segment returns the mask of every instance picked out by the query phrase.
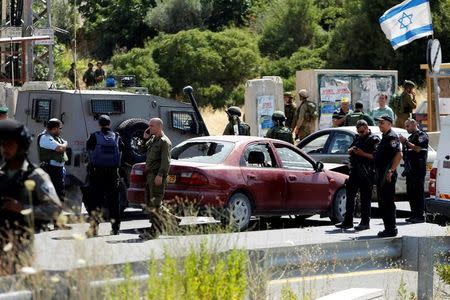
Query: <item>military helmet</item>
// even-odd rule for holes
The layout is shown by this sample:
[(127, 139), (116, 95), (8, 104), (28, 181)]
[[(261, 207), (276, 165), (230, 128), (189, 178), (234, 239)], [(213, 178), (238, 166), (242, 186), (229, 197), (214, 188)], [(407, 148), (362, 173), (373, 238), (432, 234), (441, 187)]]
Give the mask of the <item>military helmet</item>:
[(286, 117), (283, 111), (275, 111), (272, 115), (272, 121), (277, 122), (282, 121), (280, 122), (284, 122), (286, 119)]
[(230, 106), (232, 107), (228, 107), (226, 111), (227, 113), (228, 114), (232, 116), (236, 116), (240, 117), (241, 115), (241, 111), (239, 107), (235, 106)]
[(12, 119), (0, 120), (0, 140), (15, 139), (22, 145), (25, 151), (28, 149), (32, 141), (32, 137), (30, 133), (26, 127), (21, 123)]
[(8, 112), (8, 107), (4, 106), (0, 106), (0, 113), (3, 114), (7, 114)]

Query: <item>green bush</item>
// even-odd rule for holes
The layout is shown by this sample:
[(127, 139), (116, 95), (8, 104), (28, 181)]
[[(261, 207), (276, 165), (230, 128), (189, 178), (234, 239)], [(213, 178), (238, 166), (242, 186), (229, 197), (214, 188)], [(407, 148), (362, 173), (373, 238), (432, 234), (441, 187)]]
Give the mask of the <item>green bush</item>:
[(107, 289), (105, 297), (109, 299), (141, 299), (156, 300), (199, 299), (207, 300), (214, 299), (244, 299), (246, 293), (247, 281), (247, 253), (243, 250), (232, 250), (227, 253), (216, 253), (208, 250), (206, 243), (201, 243), (199, 251), (192, 248), (184, 259), (178, 260), (168, 253), (160, 263), (153, 257), (149, 262), (149, 276), (146, 287), (141, 291), (137, 282), (133, 280), (131, 267), (127, 264), (124, 268), (123, 275), (126, 280), (112, 288)]
[(202, 31), (196, 30), (182, 31), (172, 35), (162, 35), (150, 42), (149, 46), (153, 48), (153, 58), (160, 68), (159, 74), (167, 80), (173, 88), (175, 98), (181, 97), (182, 88), (187, 85), (191, 85), (198, 93), (198, 99), (199, 105), (204, 106), (210, 104), (214, 107), (223, 107), (235, 88), (249, 79), (258, 77), (261, 58), (253, 35), (247, 31), (236, 29), (228, 29), (221, 32)]
[(163, 97), (168, 97), (171, 88), (166, 79), (160, 77), (158, 74), (159, 69), (157, 64), (153, 61), (151, 48), (147, 47), (148, 48), (135, 48), (126, 53), (116, 53), (112, 58), (111, 62), (113, 66), (112, 72), (113, 71), (115, 75), (136, 75), (137, 85), (148, 88), (149, 93)]

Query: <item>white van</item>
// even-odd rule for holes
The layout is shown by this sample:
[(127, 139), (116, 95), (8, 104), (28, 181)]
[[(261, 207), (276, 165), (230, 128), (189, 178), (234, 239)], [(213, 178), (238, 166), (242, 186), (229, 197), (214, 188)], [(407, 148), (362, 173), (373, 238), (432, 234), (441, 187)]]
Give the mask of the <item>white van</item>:
[(437, 156), (430, 174), (429, 189), (430, 197), (425, 200), (426, 204), (427, 213), (434, 215), (441, 215), (450, 220), (450, 116), (441, 118), (441, 132), (437, 152)]

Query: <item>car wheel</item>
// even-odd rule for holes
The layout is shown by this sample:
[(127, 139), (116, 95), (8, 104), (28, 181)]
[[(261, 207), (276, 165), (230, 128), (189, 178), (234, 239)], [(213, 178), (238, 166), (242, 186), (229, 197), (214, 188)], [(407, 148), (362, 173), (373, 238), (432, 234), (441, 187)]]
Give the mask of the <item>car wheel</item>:
[(335, 193), (333, 203), (333, 208), (332, 215), (330, 218), (333, 224), (343, 222), (344, 218), (344, 215), (346, 211), (346, 205), (347, 199), (346, 190), (345, 188), (341, 188)]
[(148, 124), (146, 120), (134, 118), (123, 121), (115, 130), (119, 133), (124, 144), (123, 159), (124, 162), (130, 165), (140, 162), (144, 162), (146, 158), (146, 154), (139, 151), (138, 145), (142, 140), (144, 131), (148, 128)]
[(240, 231), (242, 231), (248, 228), (252, 214), (252, 210), (251, 203), (249, 199), (245, 194), (241, 193), (235, 193), (230, 199), (227, 208), (227, 215), (228, 223), (235, 228)]

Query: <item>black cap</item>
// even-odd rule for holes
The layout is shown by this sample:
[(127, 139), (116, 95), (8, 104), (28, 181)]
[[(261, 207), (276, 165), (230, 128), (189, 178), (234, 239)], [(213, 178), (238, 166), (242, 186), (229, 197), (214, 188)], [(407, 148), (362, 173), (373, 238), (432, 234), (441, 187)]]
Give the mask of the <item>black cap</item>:
[(100, 115), (98, 119), (98, 122), (100, 126), (106, 126), (110, 125), (111, 121), (110, 117), (108, 115), (102, 114), (104, 115)]
[(391, 117), (387, 115), (382, 115), (384, 116), (381, 116), (377, 118), (374, 119), (377, 121), (382, 121), (382, 120), (390, 122), (391, 124), (393, 123), (393, 119)]
[(62, 123), (59, 119), (55, 118), (51, 118), (53, 119), (48, 120), (47, 125), (46, 124), (47, 129), (52, 129), (58, 127), (59, 127), (63, 124)]

